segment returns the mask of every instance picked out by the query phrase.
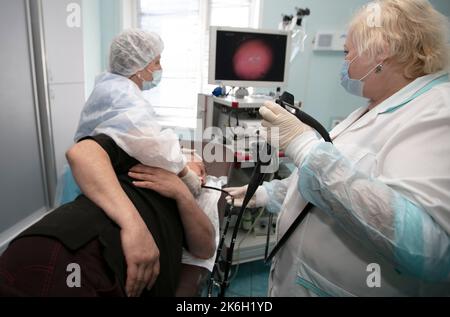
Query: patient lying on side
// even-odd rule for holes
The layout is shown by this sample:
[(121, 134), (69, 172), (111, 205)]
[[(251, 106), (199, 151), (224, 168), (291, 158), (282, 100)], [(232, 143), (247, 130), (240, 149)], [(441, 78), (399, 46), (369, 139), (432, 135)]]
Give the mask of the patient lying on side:
[[(20, 235), (10, 245), (0, 259), (0, 296), (138, 296), (174, 296), (180, 272), (183, 247), (199, 258), (206, 259), (213, 258), (215, 251), (215, 231), (209, 218), (199, 206), (186, 186), (177, 175), (162, 169), (140, 166), (138, 161), (127, 154), (108, 135), (97, 135), (82, 140), (76, 145), (77, 151), (68, 155), (75, 172), (82, 168), (81, 176), (94, 174), (99, 171), (103, 178), (94, 178), (94, 183), (82, 179), (82, 190), (88, 195), (81, 195), (74, 201), (60, 207)], [(142, 249), (134, 249), (130, 258), (137, 259), (138, 266), (128, 265), (124, 244), (129, 242)], [(133, 226), (124, 226), (114, 216), (113, 212), (137, 216), (132, 221)], [(73, 283), (67, 283), (71, 264), (76, 264), (82, 280), (74, 278)], [(119, 186), (120, 191), (110, 191), (101, 195), (96, 192), (106, 184), (111, 189), (116, 182)], [(127, 290), (126, 285), (129, 276), (135, 276), (134, 287)], [(139, 260), (145, 254), (149, 254), (145, 265), (139, 265)], [(100, 205), (111, 209), (108, 217)], [(151, 231), (150, 241), (143, 241), (149, 237), (144, 233)], [(153, 186), (153, 190), (146, 190), (135, 185), (147, 188)], [(129, 274), (132, 269), (138, 270), (133, 274)], [(155, 246), (148, 249), (149, 244)]]
[[(215, 230), (215, 241), (216, 249), (219, 242), (219, 229), (218, 204), (221, 194), (220, 192), (209, 189), (202, 189), (195, 199), (199, 207), (209, 218)], [(186, 165), (198, 176), (202, 186), (205, 185), (209, 187), (220, 189), (224, 185), (220, 179), (208, 175), (205, 166), (201, 157), (193, 151), (186, 149), (182, 149), (182, 151), (187, 163)], [(136, 179), (135, 186), (146, 189), (157, 190), (159, 185), (155, 182), (148, 182), (150, 168), (143, 165), (138, 165), (131, 169), (131, 173), (129, 174), (132, 178)], [(215, 260), (215, 255), (208, 259), (201, 259), (193, 255), (185, 249), (183, 249), (182, 263), (206, 268), (208, 271), (212, 272)]]

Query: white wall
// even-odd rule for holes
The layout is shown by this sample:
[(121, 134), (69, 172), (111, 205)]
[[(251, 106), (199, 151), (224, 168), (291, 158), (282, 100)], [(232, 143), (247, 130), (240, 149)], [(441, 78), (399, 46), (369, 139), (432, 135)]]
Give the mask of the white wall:
[(101, 8), (99, 0), (82, 0), (83, 11), (83, 35), (84, 57), (85, 83), (85, 94), (86, 98), (89, 96), (93, 89), (95, 81), (95, 77), (102, 72), (103, 68), (101, 56), (102, 56), (101, 27), (101, 21), (100, 16)]
[[(58, 175), (62, 174), (62, 169), (66, 161), (65, 152), (73, 143), (73, 137), (78, 124), (79, 115), (84, 104), (85, 96), (85, 91), (82, 22), (78, 25), (72, 23), (78, 16), (82, 18), (81, 5), (81, 0), (43, 0), (43, 18), (47, 65), (47, 71), (49, 83), (50, 108), (52, 121), (52, 127), (57, 171)], [(79, 5), (72, 11), (68, 11), (73, 4)]]
[[(52, 158), (47, 158), (47, 151), (41, 145), (48, 145), (48, 149), (53, 148), (48, 144), (53, 141), (54, 153), (48, 153), (49, 157), (54, 155), (58, 171), (61, 172), (65, 159), (65, 152), (73, 143), (72, 139), (78, 122), (79, 115), (84, 103), (84, 80), (83, 39), (81, 25), (81, 0), (42, 0), (42, 16), (44, 49), (42, 59), (38, 61), (41, 51), (41, 35), (38, 31), (40, 17), (36, 2), (32, 5), (33, 19), (34, 36), (28, 31), (27, 18), (25, 14), (25, 1), (1, 0), (0, 10), (2, 14), (0, 33), (3, 43), (13, 42), (2, 49), (3, 72), (1, 78), (0, 101), (3, 122), (1, 126), (4, 130), (1, 134), (7, 142), (1, 142), (4, 161), (11, 165), (3, 164), (6, 169), (2, 175), (3, 184), (13, 192), (2, 189), (2, 206), (0, 224), (0, 252), (13, 237), (41, 218), (52, 205), (51, 197), (46, 198), (45, 186), (52, 187), (56, 180), (49, 178), (54, 178)], [(53, 140), (48, 141), (46, 133), (37, 133), (50, 127)], [(49, 92), (49, 104), (46, 103), (43, 92)], [(44, 60), (47, 67), (41, 74), (40, 67), (44, 64)], [(50, 123), (43, 119), (50, 113)], [(33, 68), (31, 61), (39, 67)], [(35, 49), (27, 46), (35, 44)], [(44, 172), (44, 166), (50, 170)], [(17, 193), (17, 188), (24, 189)], [(32, 59), (31, 52), (36, 55)]]
[(122, 11), (123, 5), (131, 0), (82, 0), (83, 10), (83, 26), (84, 48), (85, 76), (86, 88), (85, 86), (86, 98), (88, 98), (93, 89), (96, 76), (108, 69), (108, 58), (109, 48), (112, 40), (122, 29)]

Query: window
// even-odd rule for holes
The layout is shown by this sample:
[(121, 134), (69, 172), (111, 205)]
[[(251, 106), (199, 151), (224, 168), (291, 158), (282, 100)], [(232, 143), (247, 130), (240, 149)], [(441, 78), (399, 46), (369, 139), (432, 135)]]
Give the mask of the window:
[(161, 85), (145, 94), (160, 117), (160, 123), (165, 126), (189, 128), (195, 128), (197, 103), (197, 94), (201, 92), (210, 93), (213, 88), (207, 84), (208, 72), (209, 26), (213, 25), (241, 27), (257, 27), (259, 16), (259, 0), (139, 0), (137, 7), (138, 14), (137, 19), (138, 27), (156, 32), (161, 36), (165, 44), (165, 48), (162, 55), (163, 79)]

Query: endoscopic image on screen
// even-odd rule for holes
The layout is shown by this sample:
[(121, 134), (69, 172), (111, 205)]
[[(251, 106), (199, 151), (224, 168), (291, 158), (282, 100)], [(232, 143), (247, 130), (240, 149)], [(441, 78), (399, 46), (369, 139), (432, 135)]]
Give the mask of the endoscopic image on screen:
[(278, 82), (283, 81), (284, 77), (286, 52), (286, 45), (287, 37), (275, 34), (249, 33), (223, 31), (217, 32), (216, 63), (216, 80), (256, 81)]

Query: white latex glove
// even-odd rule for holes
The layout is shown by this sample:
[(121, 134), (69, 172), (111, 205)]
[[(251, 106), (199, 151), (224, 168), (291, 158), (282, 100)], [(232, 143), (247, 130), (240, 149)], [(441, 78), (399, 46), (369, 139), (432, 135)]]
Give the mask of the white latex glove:
[(304, 132), (312, 129), (300, 121), (292, 114), (274, 102), (266, 101), (259, 111), (260, 115), (263, 117), (262, 126), (267, 128), (267, 133), (266, 140), (273, 146), (277, 147), (277, 143), (280, 150), (286, 150), (291, 141), (293, 140)]
[[(234, 197), (234, 207), (241, 207), (247, 191), (248, 185), (241, 187), (235, 187), (225, 188), (223, 189), (231, 195), (226, 197), (227, 203), (231, 205), (232, 201), (232, 196)], [(259, 186), (256, 192), (250, 200), (247, 206), (249, 208), (257, 208), (266, 206), (269, 200), (268, 195), (265, 189), (261, 186)]]
[(196, 174), (190, 169), (188, 167), (188, 171), (185, 176), (181, 177), (181, 179), (186, 185), (195, 198), (196, 197), (200, 194), (201, 188), (201, 182), (200, 177)]

